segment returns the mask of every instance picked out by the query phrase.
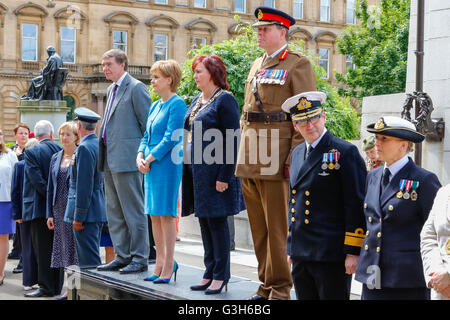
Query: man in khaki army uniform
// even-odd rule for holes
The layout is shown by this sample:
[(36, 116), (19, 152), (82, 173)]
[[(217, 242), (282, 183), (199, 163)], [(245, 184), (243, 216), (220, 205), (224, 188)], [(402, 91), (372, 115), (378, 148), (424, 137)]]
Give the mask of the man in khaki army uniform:
[(304, 139), (294, 129), (289, 115), (281, 110), (282, 103), (290, 97), (303, 92), (316, 90), (316, 79), (310, 62), (303, 54), (289, 50), (287, 46), (287, 35), (290, 27), (296, 20), (278, 9), (259, 7), (254, 12), (259, 21), (252, 26), (258, 28), (258, 45), (267, 52), (254, 61), (246, 82), (245, 95), (245, 103), (241, 120), (241, 141), (235, 175), (242, 178), (242, 187), (246, 204), (258, 265), (258, 276), (262, 283), (255, 294), (249, 300), (268, 299), (290, 299), (290, 290), (292, 286), (292, 280), (286, 257), (286, 240), (288, 232), (288, 194), (289, 190), (288, 173), (291, 151)]

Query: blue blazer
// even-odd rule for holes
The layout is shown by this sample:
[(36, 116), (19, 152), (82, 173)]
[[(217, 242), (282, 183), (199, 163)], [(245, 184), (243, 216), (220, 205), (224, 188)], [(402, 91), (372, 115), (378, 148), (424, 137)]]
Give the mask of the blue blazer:
[[(306, 160), (304, 160), (306, 146), (304, 142), (295, 148), (291, 155), (290, 170), (289, 228), (289, 232), (287, 240), (287, 254), (308, 261), (333, 262), (343, 262), (347, 254), (358, 255), (362, 244), (362, 240), (355, 239), (354, 234), (358, 233), (363, 235), (365, 227), (363, 208), (364, 191), (367, 172), (364, 161), (360, 155), (358, 149), (352, 144), (334, 136), (331, 132), (327, 131)], [(341, 169), (321, 169), (323, 154), (332, 152), (333, 149), (340, 153), (339, 163)]]
[(103, 180), (103, 173), (98, 171), (97, 167), (98, 157), (98, 146), (99, 140), (94, 133), (84, 138), (76, 150), (74, 163), (71, 168), (68, 201), (65, 214), (64, 221), (72, 223), (74, 220), (87, 223), (96, 222), (106, 222), (105, 202)]
[(22, 219), (22, 213), (23, 193), (23, 189), (24, 167), (24, 160), (20, 160), (15, 164), (12, 177), (11, 192), (11, 201), (13, 213), (13, 219), (16, 220)]
[[(190, 159), (187, 159), (186, 148), (186, 137), (183, 138), (183, 151), (184, 159), (182, 185), (182, 216), (191, 215), (195, 210), (195, 216), (203, 218), (214, 218), (237, 214), (245, 208), (240, 179), (234, 175), (236, 163), (239, 137), (235, 136), (233, 140), (234, 148), (230, 148), (234, 155), (227, 155), (226, 129), (239, 130), (240, 109), (237, 102), (231, 93), (225, 92), (219, 96), (207, 107), (198, 113), (194, 123), (201, 124), (202, 127), (194, 125), (192, 139), (192, 150)], [(209, 142), (204, 135), (208, 129), (215, 129), (214, 133), (220, 133), (223, 139), (222, 150), (204, 152), (207, 147), (214, 143), (218, 144), (214, 136)], [(200, 95), (193, 99), (184, 119), (184, 129), (190, 131), (189, 117)], [(216, 191), (216, 181), (226, 182), (230, 185), (224, 193)], [(219, 160), (212, 163), (205, 163), (204, 153), (212, 155), (222, 155)], [(193, 158), (196, 152), (201, 155), (201, 162)], [(192, 178), (187, 167), (192, 162)]]
[[(51, 159), (50, 166), (47, 189), (46, 219), (47, 218), (53, 217), (53, 207), (56, 201), (56, 191), (58, 187), (57, 183), (57, 179), (60, 166), (61, 160), (63, 156), (64, 150), (61, 150), (53, 155)], [(70, 167), (67, 175), (66, 182), (68, 186), (69, 182), (71, 168)]]
[(24, 160), (25, 158), (24, 173), (23, 204), (22, 213), (24, 221), (31, 221), (38, 218), (46, 218), (46, 208), (47, 184), (51, 159), (54, 153), (59, 151), (63, 148), (47, 138), (38, 144), (24, 151)]
[[(365, 284), (372, 284), (375, 276), (373, 266), (378, 266), (380, 272), (381, 288), (426, 288), (420, 249), (420, 233), (431, 209), (437, 192), (441, 185), (436, 175), (417, 166), (410, 158), (408, 163), (393, 177), (389, 185), (380, 196), (380, 186), (384, 168), (378, 168), (368, 173), (364, 209), (368, 234), (365, 238), (356, 272), (355, 279)], [(417, 190), (418, 197), (416, 201), (401, 199), (396, 197), (401, 179), (419, 181), (419, 186)]]

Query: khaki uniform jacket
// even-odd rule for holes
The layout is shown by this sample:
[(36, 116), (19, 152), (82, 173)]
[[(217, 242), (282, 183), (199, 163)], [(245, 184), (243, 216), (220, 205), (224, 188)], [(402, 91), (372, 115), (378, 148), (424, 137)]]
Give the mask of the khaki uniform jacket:
[(260, 111), (256, 104), (254, 95), (252, 90), (254, 78), (262, 69), (288, 70), (288, 74), (284, 84), (270, 83), (257, 83), (258, 94), (263, 105), (264, 112), (282, 112), (281, 106), (285, 100), (299, 93), (316, 90), (316, 78), (311, 63), (303, 54), (288, 50), (287, 56), (283, 51), (273, 58), (267, 57), (266, 53), (254, 61), (245, 84), (245, 101), (241, 121), (241, 139), (235, 175), (239, 177), (269, 180), (280, 180), (285, 179), (284, 172), (284, 167), (290, 163), (290, 155), (293, 149), (304, 140), (302, 136), (295, 131), (291, 121), (275, 122), (249, 122), (244, 120), (244, 111)]

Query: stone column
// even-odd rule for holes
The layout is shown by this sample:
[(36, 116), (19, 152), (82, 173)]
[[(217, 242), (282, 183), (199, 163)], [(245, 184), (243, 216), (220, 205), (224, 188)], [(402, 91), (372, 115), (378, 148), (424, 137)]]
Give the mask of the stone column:
[[(449, 92), (450, 84), (450, 59), (448, 58), (450, 54), (450, 1), (446, 0), (434, 0), (432, 1), (425, 1), (424, 64), (424, 76), (423, 91), (429, 94), (433, 102), (434, 110), (432, 114), (432, 118), (443, 118), (446, 124), (445, 135), (442, 142), (424, 142), (422, 153), (422, 165), (425, 169), (435, 172), (443, 185), (450, 183), (450, 133), (448, 129), (450, 124), (450, 96)], [(416, 58), (414, 52), (416, 48), (417, 22), (417, 0), (411, 0), (411, 10), (409, 40), (408, 65), (406, 92), (411, 93), (415, 90), (415, 84)]]

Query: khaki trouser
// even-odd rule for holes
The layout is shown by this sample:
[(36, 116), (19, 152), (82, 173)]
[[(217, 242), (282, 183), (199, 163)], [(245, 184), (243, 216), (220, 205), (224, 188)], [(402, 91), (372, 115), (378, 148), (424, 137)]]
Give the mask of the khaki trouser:
[(255, 252), (258, 262), (258, 273), (259, 279), (262, 283), (256, 293), (265, 298), (273, 298), (285, 300), (290, 299), (290, 291), (292, 287), (292, 279), (289, 265), (287, 262), (286, 245), (286, 241), (288, 233), (288, 201), (289, 185), (287, 180), (279, 180), (273, 181), (267, 180), (242, 178), (242, 188), (251, 229)]

